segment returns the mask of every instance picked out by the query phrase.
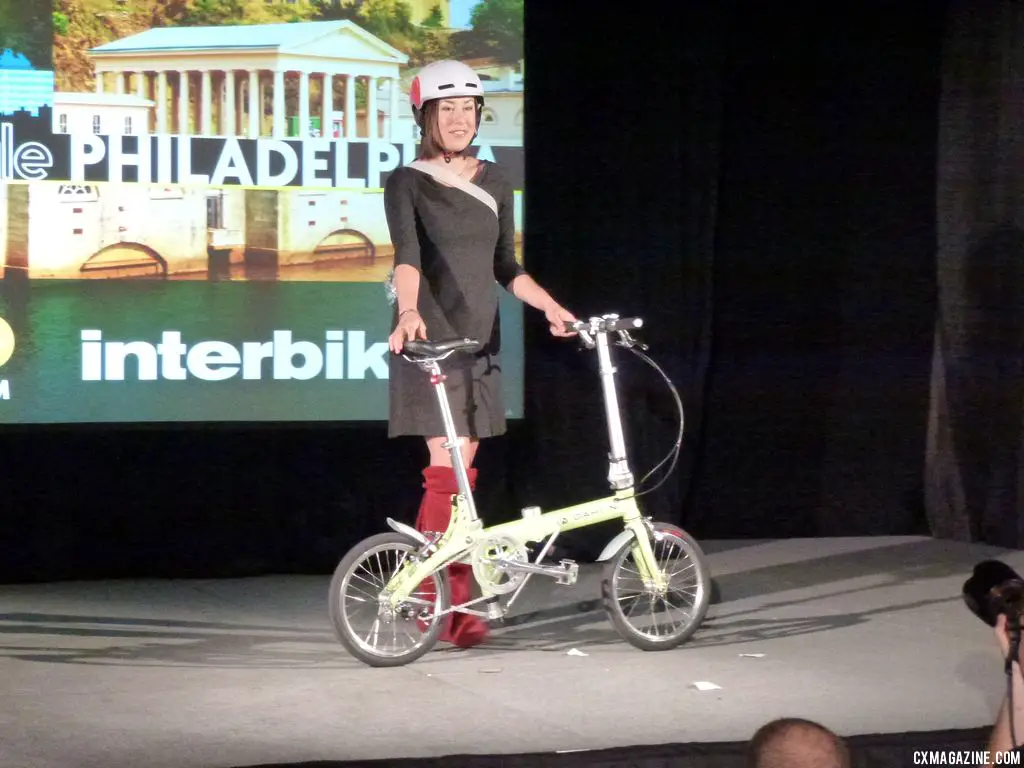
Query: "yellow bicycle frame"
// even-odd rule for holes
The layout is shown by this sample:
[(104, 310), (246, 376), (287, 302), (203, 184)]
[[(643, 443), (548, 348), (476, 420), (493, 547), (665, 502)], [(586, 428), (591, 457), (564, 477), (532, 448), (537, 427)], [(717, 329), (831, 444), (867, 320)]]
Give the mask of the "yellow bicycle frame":
[[(433, 546), (433, 550), (425, 559), (410, 561), (394, 574), (384, 590), (392, 607), (406, 601), (414, 590), (430, 575), (452, 563), (472, 558), (476, 546), (492, 537), (503, 536), (524, 544), (538, 542), (559, 533), (615, 520), (622, 519), (635, 548), (636, 563), (642, 579), (660, 590), (666, 586), (666, 576), (657, 566), (651, 544), (651, 532), (636, 503), (632, 489), (626, 489), (606, 497), (485, 528), (480, 520), (473, 521), (466, 511), (462, 494), (453, 497), (453, 507), (450, 526)], [(485, 597), (490, 597), (485, 585), (480, 585)]]

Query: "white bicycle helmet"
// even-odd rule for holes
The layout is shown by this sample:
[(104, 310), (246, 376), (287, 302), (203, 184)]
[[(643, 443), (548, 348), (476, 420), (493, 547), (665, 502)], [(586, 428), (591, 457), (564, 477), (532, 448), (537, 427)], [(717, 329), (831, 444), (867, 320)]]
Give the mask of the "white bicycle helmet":
[(480, 111), (484, 103), (484, 93), (481, 79), (475, 71), (461, 62), (453, 60), (444, 60), (431, 63), (423, 68), (413, 80), (410, 89), (410, 100), (414, 117), (418, 126), (422, 127), (422, 108), (428, 101), (444, 98), (475, 97), (477, 102), (478, 124)]

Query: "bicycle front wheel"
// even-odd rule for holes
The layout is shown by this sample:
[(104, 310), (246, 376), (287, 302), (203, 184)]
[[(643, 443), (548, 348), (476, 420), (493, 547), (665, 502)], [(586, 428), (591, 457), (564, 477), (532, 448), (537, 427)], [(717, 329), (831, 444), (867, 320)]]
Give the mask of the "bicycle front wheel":
[(602, 596), (606, 614), (620, 636), (635, 647), (648, 651), (667, 650), (678, 646), (689, 639), (703, 622), (710, 602), (711, 580), (704, 553), (692, 537), (678, 527), (654, 522), (655, 535), (650, 542), (657, 565), (668, 581), (667, 590), (660, 592), (644, 582), (636, 562), (639, 555), (635, 541), (625, 544), (606, 565), (602, 583)]
[(427, 577), (406, 600), (392, 610), (378, 598), (392, 576), (408, 563), (409, 557), (420, 547), (417, 541), (399, 533), (387, 532), (370, 537), (351, 549), (337, 566), (329, 588), (329, 604), (331, 620), (337, 637), (349, 653), (364, 664), (376, 667), (393, 667), (411, 663), (429, 651), (436, 644), (443, 620), (437, 617), (450, 606), (450, 589), (446, 568)]

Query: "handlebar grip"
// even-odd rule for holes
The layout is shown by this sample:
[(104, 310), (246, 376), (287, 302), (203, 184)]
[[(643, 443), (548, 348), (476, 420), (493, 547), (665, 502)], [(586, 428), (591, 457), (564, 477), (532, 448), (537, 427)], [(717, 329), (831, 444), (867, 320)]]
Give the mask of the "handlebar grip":
[(589, 322), (585, 320), (565, 321), (564, 326), (567, 331), (588, 332), (610, 332), (634, 330), (643, 326), (642, 318), (628, 317), (626, 318), (612, 318), (596, 319)]
[(643, 320), (639, 318), (628, 318), (610, 319), (604, 322), (608, 331), (612, 332), (622, 330), (630, 330), (640, 328), (643, 324)]

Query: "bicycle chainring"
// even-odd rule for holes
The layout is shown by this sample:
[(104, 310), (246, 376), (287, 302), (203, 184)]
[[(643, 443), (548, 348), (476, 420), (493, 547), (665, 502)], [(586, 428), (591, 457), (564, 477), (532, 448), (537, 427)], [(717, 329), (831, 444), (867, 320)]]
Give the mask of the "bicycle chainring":
[(528, 554), (524, 544), (508, 536), (493, 536), (480, 541), (472, 552), (472, 566), (474, 574), (479, 584), (493, 594), (502, 595), (513, 591), (523, 582), (527, 574), (518, 571), (508, 570), (494, 561), (499, 558), (524, 563), (528, 562)]

